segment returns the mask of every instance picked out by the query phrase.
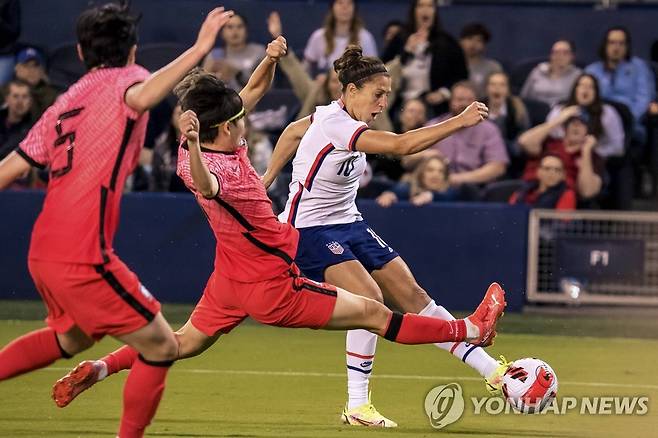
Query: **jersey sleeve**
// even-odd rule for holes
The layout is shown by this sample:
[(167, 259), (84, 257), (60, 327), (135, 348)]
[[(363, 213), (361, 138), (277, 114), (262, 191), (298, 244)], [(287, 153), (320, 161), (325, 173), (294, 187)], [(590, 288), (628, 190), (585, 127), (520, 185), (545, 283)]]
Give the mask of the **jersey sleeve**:
[(341, 117), (333, 116), (327, 118), (322, 125), (323, 130), (325, 135), (337, 150), (354, 151), (356, 150), (355, 146), (358, 139), (362, 133), (369, 129), (367, 124), (363, 122), (354, 120), (349, 117)]
[(52, 132), (55, 132), (55, 122), (53, 116), (55, 112), (55, 106), (51, 106), (33, 126), (25, 137), (21, 142), (16, 150), (19, 155), (34, 167), (43, 169), (49, 166), (53, 147), (53, 143)]
[(134, 85), (145, 81), (151, 74), (144, 68), (138, 65), (133, 65), (120, 70), (121, 72), (117, 79), (116, 86), (122, 100), (125, 115), (131, 118), (135, 119), (140, 116), (136, 111), (128, 106), (125, 101), (125, 96), (128, 89)]

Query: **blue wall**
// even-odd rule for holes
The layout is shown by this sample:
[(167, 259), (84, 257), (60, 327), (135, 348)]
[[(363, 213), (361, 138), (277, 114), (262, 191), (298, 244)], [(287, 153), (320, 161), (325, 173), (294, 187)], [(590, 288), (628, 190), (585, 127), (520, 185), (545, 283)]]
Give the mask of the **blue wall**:
[[(476, 306), (489, 283), (495, 280), (500, 282), (508, 292), (509, 310), (520, 310), (524, 300), (526, 261), (527, 210), (499, 205), (440, 205), (421, 208), (398, 206), (383, 210), (371, 202), (362, 202), (360, 207), (365, 217), (378, 234), (398, 251), (411, 267), (418, 280), (438, 302), (450, 309), (469, 310)], [(127, 194), (122, 202), (121, 223), (115, 244), (115, 250), (159, 300), (169, 302), (197, 302), (212, 268), (215, 241), (200, 210), (191, 195), (153, 194)], [(3, 222), (0, 231), (0, 299), (27, 299), (38, 298), (28, 273), (26, 260), (31, 230), (44, 196), (37, 192), (0, 192), (0, 216)]]
[[(618, 24), (626, 25), (633, 34), (635, 54), (648, 59), (651, 44), (656, 38), (655, 25), (658, 21), (658, 5), (623, 6), (614, 11), (595, 11), (591, 5), (520, 4), (491, 1), (496, 4), (452, 5), (441, 9), (442, 23), (453, 35), (457, 35), (464, 24), (474, 21), (481, 21), (489, 27), (493, 35), (489, 51), (492, 56), (505, 62), (547, 55), (551, 42), (558, 38), (569, 38), (576, 41), (580, 62), (591, 62), (595, 57), (598, 44), (606, 28)], [(205, 13), (219, 3), (243, 13), (249, 21), (253, 39), (263, 42), (269, 41), (265, 21), (271, 10), (279, 10), (282, 16), (284, 31), (292, 47), (297, 51), (302, 50), (308, 37), (315, 28), (320, 27), (327, 8), (327, 1), (315, 0), (133, 0), (134, 9), (144, 13), (141, 25), (140, 43), (169, 42), (192, 43)], [(42, 0), (22, 0), (23, 31), (21, 39), (52, 48), (57, 45), (75, 40), (74, 25), (77, 15), (89, 4), (89, 0), (46, 1)], [(378, 0), (359, 0), (360, 10), (369, 30), (381, 41), (381, 32), (387, 22), (394, 19), (405, 21), (408, 1)]]

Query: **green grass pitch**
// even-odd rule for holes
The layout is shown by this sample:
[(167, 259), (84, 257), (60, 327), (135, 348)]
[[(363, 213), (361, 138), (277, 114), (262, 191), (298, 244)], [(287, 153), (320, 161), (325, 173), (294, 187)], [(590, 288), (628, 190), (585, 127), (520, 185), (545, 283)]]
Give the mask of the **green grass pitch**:
[[(162, 403), (148, 435), (159, 437), (423, 437), (481, 436), (488, 437), (651, 437), (658, 431), (658, 323), (655, 318), (567, 317), (528, 315), (505, 315), (494, 347), (489, 348), (492, 355), (504, 354), (510, 359), (530, 356), (541, 357), (554, 367), (560, 383), (559, 396), (649, 396), (649, 412), (643, 416), (583, 415), (573, 412), (566, 415), (473, 415), (469, 399), (486, 395), (483, 384), (474, 371), (434, 346), (399, 346), (380, 339), (371, 382), (373, 401), (379, 410), (401, 424), (396, 430), (352, 428), (339, 424), (339, 415), (346, 398), (343, 333), (270, 328), (248, 323), (223, 338), (202, 356), (177, 363), (171, 370)], [(95, 358), (119, 346), (114, 340), (106, 339), (92, 349), (71, 360), (59, 361), (49, 368), (0, 383), (0, 437), (114, 437), (121, 408), (121, 390), (126, 372), (113, 376), (83, 394), (66, 409), (57, 409), (50, 398), (50, 388), (54, 381), (82, 359)], [(455, 381), (462, 385), (467, 402), (466, 412), (459, 421), (441, 430), (431, 429), (423, 408), (424, 397), (433, 386)], [(44, 326), (39, 320), (11, 320), (7, 313), (20, 314), (25, 307), (10, 310), (4, 301), (0, 324), (0, 346), (30, 330)], [(178, 322), (190, 308), (169, 308), (164, 312)]]

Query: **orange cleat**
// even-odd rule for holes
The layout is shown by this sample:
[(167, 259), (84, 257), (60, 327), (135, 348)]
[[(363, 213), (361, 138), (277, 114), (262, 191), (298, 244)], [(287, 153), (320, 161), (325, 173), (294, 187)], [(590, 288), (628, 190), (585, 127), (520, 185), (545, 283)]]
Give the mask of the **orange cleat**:
[(99, 369), (95, 361), (83, 361), (67, 374), (56, 382), (53, 387), (52, 394), (53, 399), (58, 407), (64, 407), (71, 403), (78, 395), (95, 384), (98, 381)]
[(482, 301), (473, 314), (466, 318), (479, 329), (479, 337), (468, 342), (474, 345), (485, 346), (493, 345), (493, 340), (496, 335), (496, 325), (498, 320), (503, 314), (506, 306), (505, 293), (499, 284), (494, 282), (489, 287)]

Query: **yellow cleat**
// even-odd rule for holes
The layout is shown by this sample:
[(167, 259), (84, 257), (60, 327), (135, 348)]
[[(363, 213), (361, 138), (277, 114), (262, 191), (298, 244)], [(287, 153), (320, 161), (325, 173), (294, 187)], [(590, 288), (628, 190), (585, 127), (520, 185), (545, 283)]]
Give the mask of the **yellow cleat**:
[(358, 426), (372, 427), (393, 428), (399, 426), (395, 422), (385, 417), (379, 413), (371, 402), (369, 397), (368, 403), (348, 410), (346, 405), (342, 413), (341, 418), (342, 422), (349, 425)]
[(497, 396), (502, 395), (502, 379), (505, 373), (513, 362), (507, 362), (504, 356), (501, 355), (498, 361), (499, 364), (497, 368), (493, 371), (491, 375), (485, 378), (485, 385), (488, 392), (493, 396)]

